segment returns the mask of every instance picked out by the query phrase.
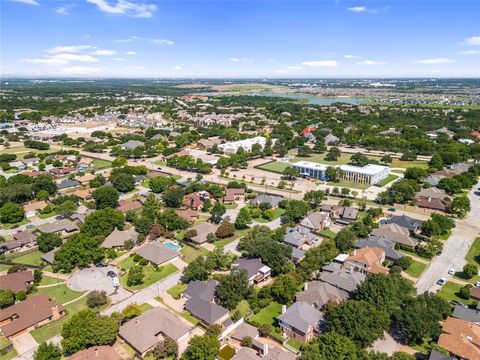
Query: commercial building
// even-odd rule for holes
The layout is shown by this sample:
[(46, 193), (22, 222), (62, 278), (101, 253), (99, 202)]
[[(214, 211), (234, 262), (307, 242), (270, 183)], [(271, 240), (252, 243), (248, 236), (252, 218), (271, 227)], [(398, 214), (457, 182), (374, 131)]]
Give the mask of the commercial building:
[[(341, 174), (340, 176), (343, 180), (348, 181), (368, 184), (373, 185), (379, 182), (387, 177), (389, 173), (389, 167), (375, 164), (368, 164), (368, 165), (361, 167), (349, 165), (345, 165), (335, 166), (341, 170)], [(323, 180), (327, 180), (326, 171), (329, 166), (324, 164), (306, 161), (299, 161), (291, 165), (298, 169), (300, 176), (310, 177)]]
[(259, 144), (263, 149), (267, 141), (266, 137), (259, 136), (257, 137), (251, 138), (232, 142), (228, 142), (223, 144), (219, 144), (217, 147), (227, 154), (231, 154), (236, 153), (239, 148), (243, 148), (246, 152), (251, 151), (253, 144)]

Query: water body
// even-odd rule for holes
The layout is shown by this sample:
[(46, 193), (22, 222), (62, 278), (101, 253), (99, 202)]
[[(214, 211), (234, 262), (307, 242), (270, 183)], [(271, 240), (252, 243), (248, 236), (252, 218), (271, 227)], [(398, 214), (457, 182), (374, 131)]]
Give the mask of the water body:
[(333, 103), (344, 103), (354, 105), (358, 105), (367, 99), (361, 98), (339, 97), (332, 97), (324, 98), (310, 95), (306, 94), (289, 94), (273, 93), (269, 93), (261, 92), (263, 93), (247, 94), (253, 96), (260, 96), (277, 97), (288, 98), (298, 100), (307, 100), (307, 104), (324, 105), (329, 105)]

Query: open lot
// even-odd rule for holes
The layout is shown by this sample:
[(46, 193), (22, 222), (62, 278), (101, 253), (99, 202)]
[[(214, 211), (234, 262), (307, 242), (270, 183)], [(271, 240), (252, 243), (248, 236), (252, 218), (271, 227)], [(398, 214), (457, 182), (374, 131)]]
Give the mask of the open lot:
[(130, 290), (140, 290), (176, 272), (178, 269), (175, 265), (169, 264), (155, 268), (150, 264), (143, 267), (144, 278), (142, 284), (133, 286), (127, 286), (128, 270), (133, 266), (137, 264), (133, 260), (133, 256), (124, 260), (118, 264), (118, 267), (125, 270), (125, 272), (120, 278), (120, 282), (123, 287)]

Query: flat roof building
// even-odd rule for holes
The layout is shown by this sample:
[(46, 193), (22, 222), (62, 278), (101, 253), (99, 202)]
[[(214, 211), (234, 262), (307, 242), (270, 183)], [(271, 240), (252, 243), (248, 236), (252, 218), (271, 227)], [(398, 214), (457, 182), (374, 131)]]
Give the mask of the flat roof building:
[(229, 142), (223, 144), (219, 144), (217, 148), (221, 149), (224, 153), (229, 154), (236, 153), (240, 147), (247, 151), (251, 151), (253, 144), (259, 144), (263, 148), (267, 141), (266, 137), (261, 136), (256, 137), (237, 141)]

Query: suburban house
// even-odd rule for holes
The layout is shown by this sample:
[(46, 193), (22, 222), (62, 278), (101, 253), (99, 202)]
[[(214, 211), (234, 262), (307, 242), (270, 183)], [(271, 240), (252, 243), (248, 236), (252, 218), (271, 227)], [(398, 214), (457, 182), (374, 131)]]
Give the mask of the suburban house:
[(122, 358), (115, 350), (112, 346), (107, 346), (94, 346), (78, 352), (67, 358), (69, 360), (122, 360)]
[(143, 146), (144, 146), (144, 142), (136, 140), (129, 140), (121, 145), (122, 150), (123, 149), (132, 150), (138, 147)]
[(211, 279), (205, 282), (198, 280), (193, 281), (189, 283), (187, 287), (184, 291), (182, 295), (188, 300), (197, 297), (203, 300), (213, 302), (215, 298), (215, 291), (217, 284), (218, 286), (218, 281), (214, 280), (215, 279)]
[(255, 350), (251, 348), (247, 347), (241, 347), (230, 360), (260, 360), (260, 358)]
[(0, 289), (4, 290), (8, 289), (14, 292), (15, 294), (21, 291), (26, 292), (28, 287), (34, 283), (34, 275), (32, 270), (24, 270), (26, 271), (21, 271), (4, 275), (0, 275)]
[(0, 310), (0, 329), (5, 336), (10, 339), (32, 330), (37, 327), (52, 321), (57, 320), (66, 313), (64, 306), (52, 302), (46, 294), (36, 295), (38, 296), (29, 297), (23, 301), (8, 307)]
[(175, 212), (177, 215), (190, 223), (194, 223), (199, 217), (199, 215), (198, 211), (192, 210), (175, 209)]
[(135, 350), (142, 358), (149, 351), (158, 344), (163, 342), (166, 335), (177, 342), (177, 343), (187, 339), (194, 326), (187, 324), (186, 320), (162, 307), (156, 307), (148, 310), (141, 315), (132, 319), (120, 327), (119, 336)]
[(63, 219), (52, 223), (48, 223), (40, 225), (37, 228), (38, 231), (42, 233), (56, 233), (60, 235), (68, 234), (73, 232), (79, 230), (78, 226), (73, 222), (67, 219)]
[(328, 213), (320, 212), (316, 211), (318, 212), (313, 212), (309, 214), (300, 222), (300, 226), (306, 227), (312, 231), (320, 231), (330, 226), (331, 225), (331, 221), (330, 217)]
[(231, 203), (236, 201), (243, 200), (245, 196), (245, 189), (241, 188), (227, 188), (225, 192), (224, 201), (226, 203)]
[(412, 234), (415, 233), (420, 230), (423, 221), (410, 217), (404, 214), (397, 216), (393, 216), (385, 222), (387, 223), (385, 224), (395, 224), (402, 227), (407, 228)]
[(242, 341), (245, 337), (249, 337), (254, 341), (258, 338), (259, 334), (258, 330), (256, 327), (245, 322), (243, 322), (231, 333), (231, 337), (241, 343)]
[[(336, 270), (330, 271), (323, 271), (320, 276), (320, 280), (328, 283), (338, 288), (346, 291), (351, 294), (355, 292), (358, 286), (365, 280), (366, 276), (364, 273), (351, 271), (351, 270), (342, 269), (338, 265)], [(325, 266), (321, 268), (324, 270)]]
[(330, 133), (324, 137), (324, 141), (326, 145), (335, 144), (333, 143), (337, 143), (341, 140), (338, 137)]
[(23, 206), (26, 218), (35, 216), (38, 212), (44, 209), (48, 205), (45, 201), (41, 200), (43, 201), (37, 201), (28, 203)]
[(318, 310), (312, 306), (302, 301), (297, 301), (287, 309), (285, 305), (282, 306), (282, 313), (278, 318), (280, 326), (285, 337), (294, 339), (302, 343), (308, 342), (318, 334), (320, 333), (320, 325), (323, 320), (323, 314)]
[(295, 360), (297, 357), (293, 354), (290, 352), (285, 351), (280, 348), (281, 347), (275, 346), (271, 349), (270, 350), (268, 346), (266, 346), (266, 352), (264, 352), (264, 356), (263, 356), (262, 360)]
[(50, 172), (51, 173), (57, 177), (59, 177), (67, 175), (76, 170), (75, 168), (71, 167), (65, 167), (63, 168), (53, 168), (49, 170)]
[(263, 264), (261, 260), (257, 258), (254, 259), (244, 258), (243, 257), (236, 260), (232, 263), (232, 269), (241, 269), (246, 270), (249, 283), (251, 285), (255, 283), (259, 283), (265, 281), (269, 279), (271, 274), (271, 269), (267, 266)]
[(274, 209), (278, 207), (280, 202), (284, 200), (283, 196), (279, 195), (260, 194), (251, 201), (252, 204), (258, 206), (262, 203), (267, 203)]
[(175, 261), (175, 260), (179, 259), (180, 254), (176, 251), (169, 248), (163, 244), (157, 241), (143, 245), (134, 252), (153, 264), (158, 266)]
[(131, 229), (125, 230), (118, 230), (116, 227), (105, 239), (101, 245), (104, 248), (124, 248), (127, 241), (133, 241), (135, 244), (138, 238), (138, 234), (133, 227)]
[(371, 232), (371, 236), (381, 237), (392, 242), (411, 247), (415, 247), (417, 244), (417, 240), (411, 237), (409, 229), (401, 226), (395, 223), (391, 223), (387, 224), (382, 224), (379, 228), (375, 229)]
[(202, 197), (199, 193), (196, 192), (185, 195), (182, 202), (186, 207), (196, 210), (200, 210), (200, 209), (203, 205), (204, 202)]
[(51, 265), (54, 261), (54, 257), (55, 253), (59, 250), (59, 247), (57, 247), (50, 251), (41, 255), (41, 259), (45, 262)]
[(300, 226), (298, 225), (292, 228), (290, 227), (286, 227), (286, 232), (284, 238), (284, 242), (289, 245), (295, 248), (301, 248), (305, 244), (309, 245), (313, 245), (318, 242), (318, 238), (306, 227)]
[(480, 310), (476, 309), (466, 308), (460, 305), (456, 305), (452, 314), (452, 317), (459, 319), (468, 321), (476, 323), (480, 323)]
[(296, 294), (296, 300), (301, 301), (310, 305), (318, 309), (322, 309), (325, 304), (330, 303), (335, 303), (337, 304), (344, 300), (348, 299), (350, 296), (349, 292), (338, 288), (326, 282), (315, 280), (310, 282), (305, 283), (303, 291)]
[(123, 213), (125, 213), (129, 211), (133, 211), (142, 208), (142, 203), (140, 200), (136, 200), (124, 199), (123, 200), (119, 200), (118, 205), (116, 209), (122, 212)]
[(445, 200), (448, 196), (444, 190), (434, 187), (429, 187), (431, 188), (422, 189), (415, 195), (415, 199), (417, 204), (420, 208), (424, 208), (446, 212), (450, 207), (451, 203), (449, 200)]
[(81, 185), (81, 183), (80, 182), (76, 180), (65, 179), (58, 183), (57, 186), (59, 190), (65, 190), (77, 187)]
[(480, 288), (478, 287), (472, 287), (470, 290), (470, 298), (476, 301), (480, 301)]
[(94, 180), (96, 176), (94, 174), (88, 173), (87, 174), (80, 176), (79, 176), (74, 179), (80, 182), (80, 183), (85, 184), (92, 180)]
[(395, 242), (387, 239), (381, 236), (374, 236), (370, 235), (369, 239), (361, 239), (355, 242), (353, 246), (358, 249), (364, 248), (373, 247), (381, 248), (385, 253), (385, 257), (386, 259), (394, 262), (404, 256), (401, 252), (395, 250)]
[(93, 190), (91, 189), (79, 189), (75, 191), (72, 194), (78, 197), (82, 200), (87, 200), (91, 199)]
[(381, 273), (385, 274), (388, 273), (388, 269), (382, 265), (385, 260), (385, 253), (382, 248), (372, 247), (366, 247), (368, 248), (355, 249), (351, 255), (344, 261), (343, 267), (347, 269), (351, 269), (354, 271), (361, 272), (366, 274), (373, 273)]
[(448, 317), (443, 324), (443, 331), (438, 340), (438, 345), (449, 352), (453, 356), (460, 359), (480, 359), (480, 325), (476, 323), (452, 317)]
[(204, 222), (202, 223), (197, 225), (191, 228), (196, 231), (197, 235), (191, 238), (191, 241), (195, 243), (196, 244), (202, 244), (208, 241), (208, 238), (207, 238), (209, 234), (215, 234), (216, 230), (217, 230), (217, 226), (209, 222)]
[(336, 219), (338, 220), (336, 222), (347, 225), (356, 220), (358, 215), (358, 209), (351, 207), (342, 207), (339, 212), (340, 219)]
[(7, 254), (15, 252), (19, 252), (27, 250), (33, 248), (36, 244), (36, 236), (30, 232), (26, 231), (20, 231), (12, 235), (14, 239), (1, 243), (0, 244), (0, 253), (4, 253)]

